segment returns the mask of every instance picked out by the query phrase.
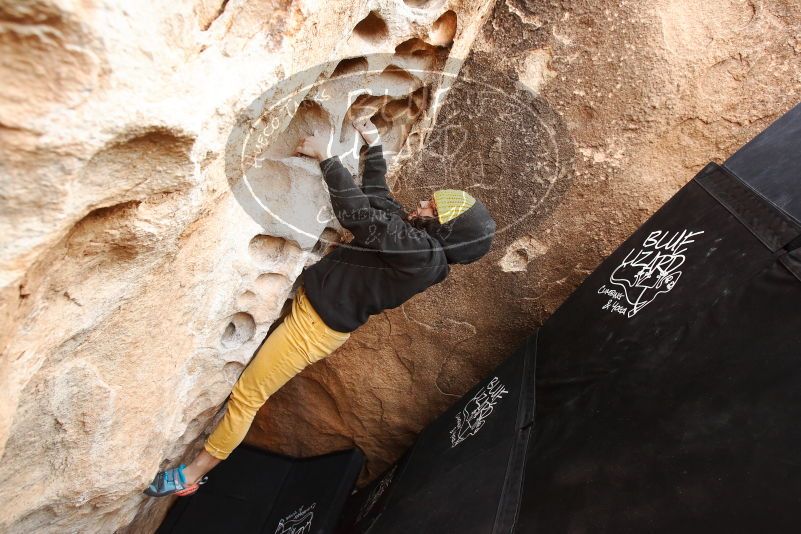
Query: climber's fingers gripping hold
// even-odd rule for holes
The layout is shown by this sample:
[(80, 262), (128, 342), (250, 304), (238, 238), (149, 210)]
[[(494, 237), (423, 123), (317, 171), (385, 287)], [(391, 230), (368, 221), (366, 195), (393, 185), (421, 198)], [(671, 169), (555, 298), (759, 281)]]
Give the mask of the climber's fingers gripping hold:
[(299, 142), (295, 150), (295, 155), (303, 155), (315, 158), (321, 161), (327, 158), (331, 150), (330, 146), (333, 140), (330, 136), (315, 129), (314, 135), (302, 137)]
[(353, 127), (360, 133), (362, 137), (368, 144), (372, 144), (379, 139), (379, 133), (375, 125), (368, 117), (361, 119), (357, 119), (352, 122)]

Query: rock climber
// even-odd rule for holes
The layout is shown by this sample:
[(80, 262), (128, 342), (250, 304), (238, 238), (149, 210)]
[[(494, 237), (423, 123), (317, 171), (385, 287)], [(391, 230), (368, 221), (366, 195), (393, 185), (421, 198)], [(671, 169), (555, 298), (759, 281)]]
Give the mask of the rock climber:
[(294, 155), (316, 158), (328, 187), (335, 216), (354, 236), (351, 242), (340, 245), (303, 273), (303, 284), (298, 287), (290, 312), (263, 343), (232, 389), (223, 418), (204, 442), (204, 447), (190, 464), (159, 471), (145, 492), (149, 496), (190, 495), (209, 479), (205, 474), (227, 457), (243, 440), (258, 410), (272, 394), (307, 366), (333, 353), (372, 315), (399, 306), (414, 295), (444, 280), (450, 272), (449, 264), (466, 264), (476, 261), (488, 252), (497, 226), (485, 205), (464, 190), (440, 189), (424, 200), (412, 212), (407, 212), (392, 196), (385, 180), (387, 168), (380, 134), (369, 119), (357, 119), (352, 123), (368, 146), (361, 188), (357, 186), (351, 173), (342, 164), (338, 156), (328, 154), (328, 137), (317, 132), (300, 140)]

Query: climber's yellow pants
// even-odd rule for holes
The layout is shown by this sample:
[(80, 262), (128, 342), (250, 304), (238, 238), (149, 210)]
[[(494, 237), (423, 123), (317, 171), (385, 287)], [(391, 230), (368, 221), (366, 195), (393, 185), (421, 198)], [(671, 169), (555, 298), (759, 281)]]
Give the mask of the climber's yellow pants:
[(225, 416), (204, 443), (205, 450), (214, 457), (223, 460), (242, 442), (258, 410), (272, 394), (307, 366), (331, 354), (349, 338), (351, 334), (333, 330), (324, 323), (307, 299), (304, 288), (299, 286), (291, 311), (277, 328), (266, 339), (254, 358), (244, 370), (229, 396)]

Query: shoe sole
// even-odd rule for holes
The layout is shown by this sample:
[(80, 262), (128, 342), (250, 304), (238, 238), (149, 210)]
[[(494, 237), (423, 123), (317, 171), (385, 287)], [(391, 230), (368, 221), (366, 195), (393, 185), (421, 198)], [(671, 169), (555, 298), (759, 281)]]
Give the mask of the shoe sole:
[(194, 484), (194, 485), (188, 487), (182, 490), (178, 491), (177, 490), (174, 494), (178, 496), (185, 496), (190, 495), (194, 493), (198, 490), (199, 486), (198, 484)]

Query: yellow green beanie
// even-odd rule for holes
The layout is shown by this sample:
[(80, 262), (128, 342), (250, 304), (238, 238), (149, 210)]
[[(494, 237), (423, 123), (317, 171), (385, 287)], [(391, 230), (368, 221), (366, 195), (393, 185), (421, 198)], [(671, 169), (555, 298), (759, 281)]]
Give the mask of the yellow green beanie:
[(439, 222), (443, 224), (457, 217), (470, 208), (476, 202), (475, 198), (465, 191), (454, 189), (442, 189), (434, 192), (433, 195), (435, 201)]

